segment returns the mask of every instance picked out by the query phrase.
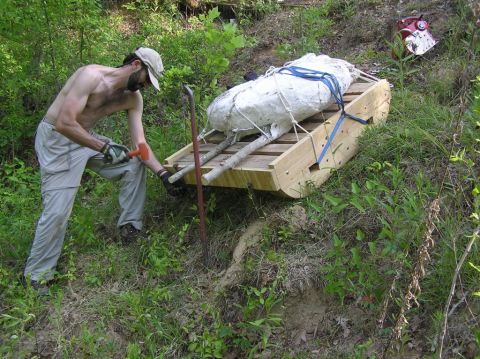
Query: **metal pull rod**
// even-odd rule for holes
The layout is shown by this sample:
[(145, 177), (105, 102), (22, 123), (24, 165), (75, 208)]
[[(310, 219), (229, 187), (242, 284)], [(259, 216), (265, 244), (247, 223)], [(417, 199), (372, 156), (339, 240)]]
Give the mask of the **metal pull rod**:
[(203, 192), (201, 177), (201, 168), (199, 150), (198, 134), (196, 122), (195, 106), (193, 92), (187, 85), (183, 85), (183, 89), (188, 98), (190, 107), (191, 121), (192, 141), (194, 153), (195, 173), (197, 193), (197, 199), (199, 215), (200, 237), (203, 247), (203, 256), (204, 264), (208, 264), (208, 243), (207, 238), (205, 216)]

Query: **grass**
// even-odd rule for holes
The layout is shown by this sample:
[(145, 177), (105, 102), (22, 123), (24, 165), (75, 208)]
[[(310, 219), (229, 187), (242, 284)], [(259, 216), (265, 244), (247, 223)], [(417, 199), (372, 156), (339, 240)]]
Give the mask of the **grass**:
[[(331, 343), (350, 341), (327, 312), (324, 321), (330, 325), (321, 345), (307, 344), (329, 357), (368, 358), (386, 343), (393, 326), (424, 233), (428, 204), (441, 193), (441, 214), (434, 233), (436, 243), (417, 297), (420, 307), (407, 314), (411, 319), (421, 318), (420, 328), (407, 327), (404, 333), (404, 342), (416, 343), (417, 338), (426, 333), (428, 340), (422, 343), (423, 353), (435, 343), (454, 268), (478, 222), (472, 214), (479, 211), (478, 195), (474, 189), (478, 184), (478, 114), (472, 110), (462, 118), (462, 126), (458, 127), (459, 74), (474, 72), (469, 61), (452, 62), (452, 58), (465, 58), (470, 50), (468, 25), (463, 33), (459, 27), (453, 27), (452, 37), (463, 37), (463, 42), (445, 40), (434, 63), (389, 61), (390, 71), (381, 74), (394, 84), (390, 115), (386, 124), (366, 131), (360, 140), (361, 152), (310, 197), (293, 203), (263, 193), (219, 189), (206, 191), (210, 265), (206, 268), (201, 257), (194, 192), (174, 202), (165, 196), (162, 186), (154, 176), (149, 175), (144, 237), (140, 243), (126, 247), (115, 241), (115, 225), (118, 208), (115, 186), (88, 171), (76, 200), (51, 297), (47, 300), (37, 298), (31, 288), (23, 288), (19, 280), (40, 210), (39, 172), (25, 159), (2, 163), (0, 218), (0, 356), (8, 358), (56, 355), (68, 358), (89, 357), (163, 358), (198, 357), (252, 357), (268, 353), (276, 357), (309, 357), (310, 351), (289, 345), (288, 315), (279, 310), (289, 296), (313, 287), (329, 299), (332, 313), (351, 313), (360, 308), (364, 316), (358, 323), (352, 313), (348, 323), (362, 334), (362, 340), (348, 352)], [(260, 217), (267, 219), (260, 242), (246, 253), (244, 278), (239, 285), (217, 295), (212, 288), (229, 264), (235, 242), (249, 222)], [(165, 123), (159, 123), (153, 114), (147, 115), (149, 140), (162, 160), (189, 140), (188, 124), (176, 111)], [(464, 306), (452, 315), (465, 326), (451, 327), (451, 338), (456, 338), (460, 349), (479, 338), (480, 329)], [(469, 257), (472, 264), (462, 268), (460, 295), (478, 291), (479, 249), (476, 245)], [(383, 302), (389, 298), (383, 331), (367, 331), (384, 310)], [(468, 302), (473, 311), (478, 310), (479, 300), (468, 294)], [(314, 10), (305, 10), (303, 21), (313, 21)], [(480, 92), (478, 88), (467, 93), (473, 102)], [(360, 58), (371, 59), (376, 55), (368, 49)], [(113, 135), (122, 138), (124, 130), (114, 130), (107, 125)], [(433, 79), (427, 87), (422, 78)], [(450, 74), (439, 80), (439, 72)], [(396, 287), (390, 287), (396, 277)], [(296, 212), (286, 210), (295, 206)]]

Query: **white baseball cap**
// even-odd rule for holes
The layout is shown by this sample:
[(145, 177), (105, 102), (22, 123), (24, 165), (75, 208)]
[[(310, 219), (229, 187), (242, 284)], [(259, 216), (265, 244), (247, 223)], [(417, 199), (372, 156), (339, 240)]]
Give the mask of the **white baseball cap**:
[(152, 49), (144, 47), (141, 47), (135, 50), (135, 55), (146, 65), (148, 70), (149, 78), (153, 86), (158, 90), (160, 90), (158, 80), (162, 75), (164, 69), (161, 57), (159, 53)]

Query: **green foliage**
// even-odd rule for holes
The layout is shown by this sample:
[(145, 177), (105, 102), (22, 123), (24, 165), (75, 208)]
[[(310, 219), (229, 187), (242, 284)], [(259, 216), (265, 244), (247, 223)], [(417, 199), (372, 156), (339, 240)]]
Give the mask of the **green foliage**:
[(371, 48), (367, 48), (366, 50), (359, 52), (361, 53), (356, 54), (352, 62), (355, 63), (362, 63), (373, 60), (380, 60), (381, 56), (375, 49)]
[(39, 213), (38, 203), (40, 202), (40, 197), (39, 174), (22, 160), (16, 158), (11, 162), (3, 162), (0, 171), (0, 241), (2, 249), (0, 264), (9, 259), (22, 260), (24, 259), (28, 250), (33, 232), (33, 225)]
[(354, 355), (349, 358), (356, 359), (362, 359), (366, 358), (371, 359), (376, 359), (376, 355), (367, 356), (366, 352), (371, 345), (372, 347), (373, 341), (372, 339), (369, 339), (363, 343), (358, 343), (360, 344), (355, 345), (355, 350)]
[(232, 23), (228, 23), (218, 26), (216, 22), (220, 15), (218, 8), (214, 8), (206, 14), (201, 14), (197, 17), (189, 18), (190, 29), (173, 34), (166, 34), (159, 39), (163, 59), (167, 69), (161, 83), (163, 101), (178, 103), (182, 89), (182, 84), (189, 84), (202, 93), (202, 98), (217, 91), (217, 79), (228, 67), (231, 59), (237, 49), (244, 47), (245, 41), (243, 35), (239, 34), (236, 26)]
[[(277, 311), (284, 297), (281, 282), (288, 251), (311, 245), (319, 249), (318, 279), (326, 284), (326, 290), (345, 304), (356, 302), (365, 310), (378, 309), (393, 278), (399, 276), (390, 306), (396, 306), (425, 226), (425, 205), (436, 195), (444, 166), (450, 171), (443, 184), (442, 217), (436, 224), (436, 244), (419, 299), (426, 313), (424, 324), (438, 329), (448, 288), (437, 283), (449, 283), (461, 250), (479, 224), (480, 210), (480, 182), (478, 177), (480, 96), (479, 77), (472, 95), (473, 105), (462, 121), (462, 132), (452, 140), (455, 116), (450, 106), (457, 98), (459, 77), (476, 71), (476, 63), (467, 64), (465, 48), (471, 43), (472, 25), (455, 16), (449, 33), (436, 48), (441, 53), (425, 65), (404, 55), (388, 61), (369, 49), (359, 55), (355, 61), (375, 60), (388, 63), (392, 69), (384, 74), (396, 85), (387, 125), (367, 130), (360, 140), (361, 152), (304, 203), (310, 218), (303, 234), (287, 223), (265, 229), (258, 255), (253, 248), (245, 257), (247, 280), (227, 293), (226, 303), (209, 295), (215, 272), (231, 260), (232, 233), (253, 216), (269, 216), (263, 198), (254, 192), (212, 192), (206, 195), (206, 209), (213, 248), (217, 267), (204, 271), (198, 263), (196, 208), (189, 197), (174, 201), (165, 197), (162, 184), (150, 174), (144, 238), (128, 248), (115, 243), (115, 224), (118, 211), (115, 187), (87, 170), (69, 225), (51, 301), (39, 300), (29, 286), (23, 288), (19, 281), (41, 207), (39, 172), (33, 160), (32, 138), (36, 124), (67, 77), (79, 66), (88, 63), (119, 65), (124, 55), (139, 45), (160, 49), (166, 68), (158, 97), (150, 90), (145, 95), (144, 124), (148, 141), (161, 160), (189, 141), (190, 131), (185, 99), (181, 94), (181, 85), (187, 83), (193, 88), (201, 127), (205, 122), (205, 107), (221, 90), (216, 82), (228, 71), (237, 50), (245, 46), (245, 38), (233, 23), (222, 23), (218, 10), (185, 19), (176, 10), (177, 1), (131, 1), (118, 4), (110, 1), (72, 0), (29, 2), (10, 0), (0, 2), (0, 80), (0, 149), (2, 153), (0, 175), (0, 356), (6, 358), (35, 356), (29, 344), (34, 343), (38, 328), (48, 322), (57, 356), (150, 358), (193, 357), (303, 357), (277, 345), (283, 322)], [(381, 3), (376, 0), (354, 1), (345, 0), (297, 10), (291, 27), (298, 41), (284, 42), (276, 51), (287, 59), (320, 50), (319, 44), (340, 17), (354, 16), (361, 9)], [(239, 20), (243, 25), (278, 8), (275, 1), (243, 1)], [(462, 286), (478, 296), (479, 266), (477, 245), (462, 271)], [(128, 135), (123, 113), (105, 119), (100, 130), (127, 143)], [(364, 338), (347, 355), (353, 358), (366, 357), (378, 344)], [(278, 270), (275, 278), (255, 283), (249, 276), (258, 276), (264, 265)], [(434, 82), (422, 83), (413, 76), (418, 69)], [(430, 68), (448, 67), (449, 81)], [(480, 343), (478, 329), (471, 334)]]
[[(471, 201), (469, 220), (469, 226), (473, 229), (472, 233), (466, 234), (463, 242), (472, 240), (476, 242), (478, 240), (480, 224), (480, 177), (476, 162), (479, 154), (478, 145), (480, 142), (480, 132), (479, 134), (480, 123), (477, 119), (480, 119), (480, 77), (477, 77), (473, 89), (473, 99), (470, 116), (471, 123), (475, 121), (476, 130), (471, 138), (465, 136), (467, 141), (464, 142), (467, 146), (460, 149), (454, 154), (450, 156), (450, 161), (454, 163), (459, 169), (464, 169), (464, 180), (469, 186), (472, 189), (468, 195), (467, 200)], [(471, 262), (464, 269), (466, 281), (473, 283), (474, 296), (480, 296), (478, 284), (480, 276), (480, 268), (478, 264), (478, 250), (473, 249), (475, 263)]]
[(0, 90), (0, 115), (4, 120), (0, 125), (0, 147), (3, 153), (9, 146), (23, 152), (22, 146), (16, 147), (31, 137), (42, 113), (46, 112), (46, 107), (60, 88), (61, 84), (77, 66), (102, 57), (103, 44), (111, 32), (95, 0), (72, 1), (68, 0), (57, 1), (27, 2), (13, 0), (7, 0), (0, 3), (0, 37), (2, 41), (0, 48), (0, 67), (5, 70), (0, 75), (3, 86)]
[(122, 5), (122, 7), (135, 13), (146, 13), (151, 12), (155, 13), (163, 10), (168, 11), (172, 10), (175, 5), (176, 1), (167, 1), (153, 0), (149, 1), (135, 0)]
[[(197, 100), (209, 102), (211, 94), (217, 94), (217, 78), (228, 68), (229, 62), (237, 49), (245, 46), (245, 40), (234, 24), (228, 23), (218, 26), (219, 11), (215, 8), (197, 18), (191, 18), (189, 27), (184, 29), (174, 22), (168, 5), (157, 2), (133, 2), (125, 5), (131, 10), (138, 9), (140, 30), (130, 34), (122, 28), (124, 22), (129, 21), (124, 15), (114, 14), (108, 18), (103, 16), (102, 9), (96, 0), (74, 1), (70, 0), (35, 2), (29, 5), (16, 0), (6, 0), (0, 6), (0, 37), (5, 40), (0, 46), (0, 66), (6, 70), (0, 76), (3, 85), (0, 91), (0, 115), (4, 119), (0, 125), (0, 149), (5, 152), (6, 148), (13, 156), (17, 151), (24, 152), (22, 144), (32, 137), (37, 124), (63, 83), (79, 66), (90, 63), (98, 63), (113, 66), (121, 64), (122, 56), (140, 45), (149, 46), (160, 50), (166, 70), (161, 82), (162, 90), (160, 99), (178, 107), (181, 96), (181, 86), (185, 83), (191, 84), (201, 95)], [(155, 113), (156, 99), (152, 96), (146, 96), (145, 114)], [(165, 14), (151, 11), (166, 10)]]
[(334, 23), (328, 16), (333, 8), (334, 1), (329, 0), (318, 6), (306, 8), (300, 10), (296, 12), (293, 23), (293, 30), (294, 32), (300, 40), (293, 43), (284, 43), (279, 45), (276, 50), (277, 54), (285, 59), (299, 57), (309, 52), (317, 53), (321, 50), (319, 46), (319, 40), (324, 37), (330, 36)]
[(25, 289), (17, 282), (14, 274), (11, 269), (0, 263), (0, 295), (2, 306), (0, 306), (0, 334), (0, 356), (7, 358), (12, 357), (12, 354), (29, 356), (29, 350), (20, 346), (21, 341), (30, 326), (38, 320), (41, 305), (33, 289), (29, 286)]
[(204, 358), (223, 358), (228, 351), (240, 351), (242, 357), (251, 358), (269, 347), (269, 340), (273, 331), (281, 325), (282, 319), (274, 310), (275, 306), (280, 303), (283, 297), (283, 293), (278, 287), (278, 283), (275, 279), (269, 286), (259, 288), (247, 286), (242, 288), (246, 299), (244, 304), (234, 304), (240, 311), (240, 319), (233, 323), (224, 323), (217, 308), (207, 304), (201, 304), (202, 327), (195, 329), (194, 323), (184, 328), (189, 338), (188, 351)]
[(106, 339), (103, 334), (106, 328), (102, 323), (97, 323), (92, 329), (85, 324), (82, 324), (78, 334), (72, 336), (68, 342), (64, 343), (59, 343), (63, 348), (63, 353), (65, 357), (79, 356), (88, 357), (110, 357), (114, 355), (115, 351), (115, 343), (111, 340)]
[(386, 41), (391, 50), (391, 57), (386, 57), (387, 62), (391, 65), (387, 72), (387, 76), (399, 86), (400, 91), (403, 91), (405, 87), (405, 82), (410, 76), (418, 71), (418, 69), (412, 67), (412, 62), (415, 60), (416, 56), (415, 54), (409, 54), (406, 52), (404, 43), (401, 36), (397, 35), (392, 42)]
[(279, 9), (278, 1), (272, 0), (239, 0), (236, 4), (234, 11), (235, 11), (235, 16), (242, 26), (247, 26), (252, 24), (254, 20), (259, 20), (269, 14), (274, 12)]
[(202, 311), (214, 321), (210, 328), (204, 327), (200, 335), (193, 333), (189, 333), (189, 337), (188, 352), (197, 354), (200, 358), (223, 358), (228, 348), (227, 344), (227, 340), (231, 338), (233, 334), (231, 327), (227, 325), (224, 325), (220, 318), (220, 315), (217, 309), (206, 304), (202, 304)]
[(254, 287), (245, 287), (244, 290), (246, 301), (244, 305), (238, 307), (242, 310), (243, 320), (237, 324), (239, 329), (238, 336), (232, 341), (249, 355), (247, 357), (252, 357), (257, 353), (262, 351), (268, 348), (269, 340), (273, 330), (281, 325), (282, 319), (274, 310), (275, 306), (281, 302), (283, 298), (283, 293), (278, 287), (278, 281), (274, 280), (268, 287), (263, 287), (259, 289)]
[(475, 85), (473, 97), (474, 99), (472, 106), (472, 110), (476, 116), (480, 116), (480, 76), (479, 74), (476, 78), (476, 83)]
[[(340, 221), (339, 226), (350, 217), (367, 216), (375, 218), (376, 231), (372, 233), (372, 228), (368, 229), (369, 237), (366, 236), (366, 229), (356, 227), (354, 239), (347, 239), (336, 233), (332, 237), (332, 245), (326, 257), (331, 260), (321, 271), (327, 283), (326, 291), (339, 297), (343, 304), (345, 297), (354, 298), (366, 305), (380, 302), (385, 289), (400, 268), (411, 266), (409, 256), (419, 243), (423, 232), (422, 221), (424, 214), (424, 203), (434, 193), (432, 186), (420, 172), (416, 177), (416, 188), (410, 189), (404, 185), (404, 172), (397, 166), (386, 162), (382, 163), (374, 162), (369, 168), (369, 174), (361, 186), (356, 182), (351, 182), (351, 191), (335, 196), (328, 193), (324, 194), (326, 209), (322, 206), (312, 206), (314, 211), (324, 215), (325, 211), (337, 214)], [(398, 263), (401, 267), (384, 269), (382, 263)]]
[(184, 249), (183, 240), (188, 229), (188, 225), (184, 225), (179, 231), (177, 240), (172, 247), (168, 242), (164, 234), (159, 232), (153, 233), (150, 239), (151, 241), (148, 245), (144, 247), (145, 253), (145, 261), (150, 267), (150, 274), (155, 277), (164, 277), (165, 275), (180, 271), (181, 269), (180, 262), (181, 254)]
[[(241, 48), (246, 44), (243, 36), (236, 34), (236, 28), (234, 24), (230, 23), (224, 24), (222, 30), (218, 30), (214, 24), (214, 20), (219, 17), (220, 14), (217, 8), (210, 10), (207, 15), (200, 15), (199, 18), (204, 28), (205, 44), (209, 54), (202, 54), (203, 56), (197, 59), (197, 61), (201, 63), (200, 67), (201, 73), (214, 78), (222, 73), (228, 68), (229, 62), (228, 58), (232, 56), (237, 48)], [(202, 57), (206, 60), (203, 64), (202, 62)]]

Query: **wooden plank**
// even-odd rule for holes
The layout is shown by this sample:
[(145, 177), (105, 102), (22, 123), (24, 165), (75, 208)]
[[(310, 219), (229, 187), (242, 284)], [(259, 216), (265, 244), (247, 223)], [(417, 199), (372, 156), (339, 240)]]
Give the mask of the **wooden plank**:
[(361, 94), (363, 93), (371, 87), (376, 85), (379, 82), (354, 82), (347, 90), (344, 95), (355, 94)]
[[(295, 134), (288, 133), (283, 135), (278, 139), (273, 142), (279, 144), (292, 144), (297, 142), (297, 138), (296, 138)], [(211, 142), (211, 139), (208, 139), (208, 143), (212, 143), (216, 144), (219, 137), (215, 136)], [(298, 133), (298, 137), (301, 139), (308, 135), (304, 134), (306, 133)]]
[[(235, 168), (250, 169), (269, 169), (269, 164), (279, 156), (265, 155), (249, 155), (239, 163), (239, 165)], [(226, 154), (220, 154), (202, 166), (202, 168), (212, 168), (224, 161), (232, 155)], [(181, 158), (176, 161), (175, 167), (183, 167), (194, 162), (193, 154), (188, 154)]]
[(194, 144), (190, 143), (175, 153), (165, 159), (164, 163), (166, 164), (164, 165), (172, 165), (180, 158), (193, 151), (193, 145)]
[(294, 144), (308, 136), (308, 134), (301, 132), (303, 133), (298, 133), (298, 141), (296, 136), (295, 133), (288, 133), (281, 136), (281, 137), (274, 141), (274, 143), (283, 144)]
[[(279, 186), (268, 165), (276, 158), (276, 156), (258, 155), (249, 155), (246, 159), (242, 160), (239, 165), (223, 174), (208, 185), (223, 187), (248, 188), (253, 188), (258, 190), (279, 191)], [(165, 166), (171, 173), (181, 169), (189, 164), (193, 162), (193, 154), (189, 154), (177, 161), (174, 167), (170, 165)], [(230, 156), (226, 154), (221, 154), (205, 164), (201, 169), (202, 174), (207, 173), (212, 169)], [(183, 178), (187, 184), (196, 184), (194, 171), (192, 171)]]
[[(365, 128), (365, 126), (353, 120), (345, 119), (337, 134), (333, 140), (330, 148), (319, 167), (314, 165), (340, 115), (337, 114), (317, 128), (312, 134), (315, 145), (315, 151), (311, 140), (307, 138), (303, 139), (289, 150), (279, 157), (269, 166), (275, 170), (279, 184), (284, 193), (292, 197), (303, 196), (305, 192), (306, 182), (310, 181), (316, 185), (323, 183), (330, 175), (331, 169), (342, 167), (358, 150), (357, 138)], [(370, 88), (353, 103), (346, 106), (346, 112), (365, 119), (373, 117), (374, 123), (378, 123), (380, 116), (377, 109), (388, 106), (390, 98), (390, 89), (387, 81), (383, 80)]]
[[(251, 188), (257, 190), (276, 192), (280, 190), (275, 178), (270, 170), (250, 169), (236, 168), (224, 172), (221, 176), (210, 183), (209, 186), (233, 188)], [(190, 185), (194, 185), (196, 182), (194, 172), (189, 172), (184, 178), (185, 182)], [(212, 168), (202, 168), (201, 170), (202, 174), (208, 173)]]
[[(323, 123), (321, 122), (314, 122), (308, 121), (304, 121), (299, 124), (303, 129), (304, 129), (309, 132), (313, 131), (315, 129), (320, 125)], [(298, 132), (296, 133), (305, 133), (302, 129), (297, 127), (296, 131)], [(290, 133), (295, 133), (295, 130), (292, 126), (292, 130), (291, 128)]]
[[(378, 86), (369, 86), (369, 90), (360, 95), (356, 101), (344, 107), (346, 112), (355, 116), (368, 119), (372, 116), (371, 110), (377, 102), (381, 101), (381, 103), (385, 102), (385, 93), (380, 100), (376, 100), (374, 104), (366, 102), (366, 100), (375, 100), (375, 96), (377, 95), (377, 91), (372, 95), (372, 91), (376, 88), (384, 89), (383, 91), (379, 90), (378, 92), (385, 92), (385, 86), (386, 80), (383, 80), (375, 84)], [(315, 135), (322, 131), (322, 128), (329, 127), (333, 128), (340, 115), (339, 110), (336, 114), (328, 118), (323, 124), (325, 126), (319, 126), (316, 131)], [(293, 152), (298, 150), (298, 146), (310, 140), (304, 135), (297, 145), (292, 147), (291, 149), (278, 158), (273, 165), (282, 161)], [(321, 135), (324, 137), (328, 136), (328, 132)], [(285, 136), (290, 135), (288, 138), (292, 137), (290, 133), (281, 137), (280, 139)], [(390, 98), (389, 91), (389, 86), (388, 89), (388, 99)], [(352, 121), (354, 122), (358, 124), (358, 122)], [(358, 104), (362, 103), (362, 105)]]
[[(271, 155), (276, 156), (280, 155), (289, 149), (293, 144), (269, 144), (251, 153), (257, 156), (257, 154), (264, 155)], [(240, 149), (249, 144), (249, 142), (237, 142), (226, 149), (221, 153), (228, 154), (233, 154), (239, 151)], [(200, 144), (200, 152), (205, 153), (211, 151), (218, 145), (214, 144), (208, 143), (206, 144)]]

